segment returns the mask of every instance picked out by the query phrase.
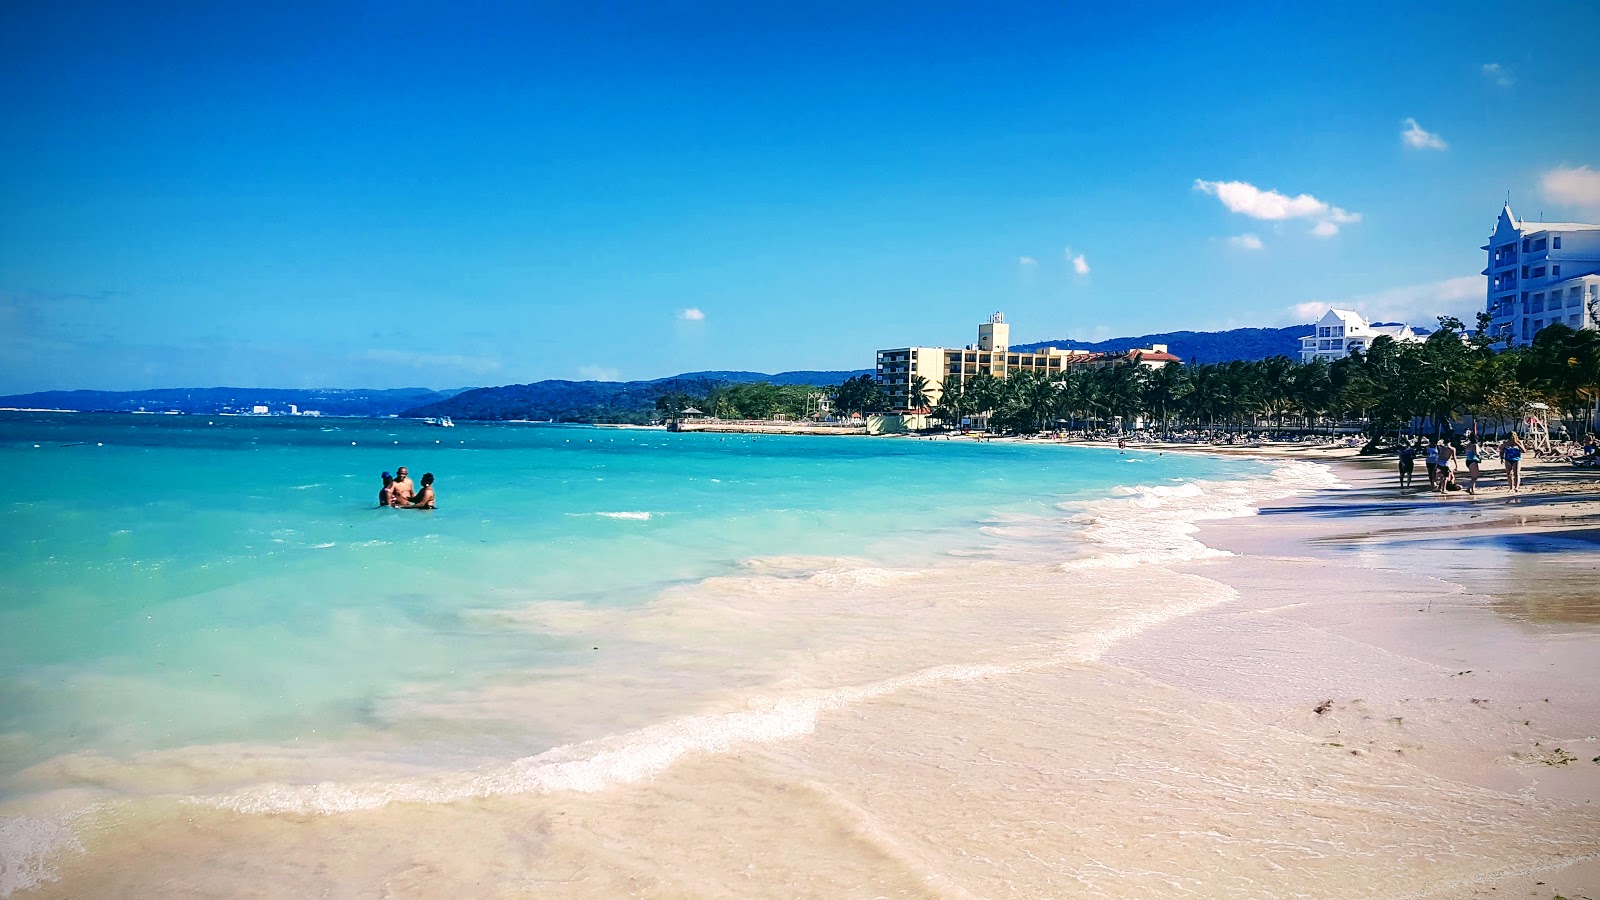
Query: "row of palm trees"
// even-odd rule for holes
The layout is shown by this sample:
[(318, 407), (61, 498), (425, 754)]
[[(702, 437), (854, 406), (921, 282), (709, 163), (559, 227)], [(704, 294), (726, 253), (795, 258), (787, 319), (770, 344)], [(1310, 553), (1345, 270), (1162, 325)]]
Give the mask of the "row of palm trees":
[(1497, 351), (1480, 323), (1479, 336), (1465, 337), (1461, 321), (1441, 316), (1439, 329), (1422, 343), (1401, 343), (1380, 336), (1366, 352), (1331, 362), (1298, 363), (1282, 356), (1261, 360), (1153, 368), (1131, 364), (1073, 368), (1054, 375), (1021, 370), (1004, 379), (985, 374), (946, 383), (937, 396), (925, 379), (913, 379), (908, 398), (910, 407), (929, 409), (933, 418), (949, 426), (981, 417), (991, 429), (1028, 434), (1055, 428), (1085, 429), (1132, 428), (1137, 421), (1166, 433), (1176, 429), (1315, 429), (1358, 420), (1372, 436), (1419, 428), (1427, 434), (1469, 429), (1499, 433), (1511, 429), (1541, 402), (1576, 433), (1594, 429), (1595, 404), (1600, 398), (1600, 333), (1553, 325), (1542, 330), (1530, 346)]

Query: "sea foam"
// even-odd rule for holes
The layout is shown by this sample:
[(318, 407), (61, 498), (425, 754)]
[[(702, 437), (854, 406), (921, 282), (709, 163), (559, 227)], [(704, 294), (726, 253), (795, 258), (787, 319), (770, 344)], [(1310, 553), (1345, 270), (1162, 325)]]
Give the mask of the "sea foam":
[(19, 816), (0, 820), (0, 897), (10, 897), (13, 893), (58, 880), (50, 862), (65, 851), (83, 852), (84, 848), (66, 825), (37, 818)]
[[(648, 779), (690, 755), (727, 753), (746, 747), (802, 737), (813, 732), (823, 714), (905, 690), (963, 682), (1094, 662), (1112, 647), (1157, 625), (1237, 598), (1235, 590), (1207, 579), (1193, 579), (1169, 598), (1118, 616), (1098, 627), (1063, 639), (1033, 655), (1008, 658), (1006, 662), (933, 666), (867, 683), (824, 690), (757, 696), (735, 711), (684, 716), (636, 731), (557, 747), (498, 768), (379, 783), (328, 782), (306, 785), (265, 785), (217, 798), (194, 798), (198, 802), (248, 814), (329, 814), (378, 808), (393, 803), (445, 803), (500, 796), (568, 791), (591, 792)], [(1290, 462), (1263, 476), (1227, 482), (1191, 481), (1172, 485), (1134, 486), (1116, 489), (1112, 498), (1068, 505), (1080, 534), (1105, 552), (1063, 564), (1061, 570), (1100, 566), (1116, 568), (1185, 561), (1227, 554), (1208, 548), (1192, 537), (1200, 520), (1253, 514), (1257, 504), (1337, 482), (1325, 465)], [(889, 585), (922, 574), (913, 570), (833, 565), (806, 575), (805, 582), (827, 588)], [(804, 570), (821, 559), (774, 558), (755, 562), (757, 568)]]

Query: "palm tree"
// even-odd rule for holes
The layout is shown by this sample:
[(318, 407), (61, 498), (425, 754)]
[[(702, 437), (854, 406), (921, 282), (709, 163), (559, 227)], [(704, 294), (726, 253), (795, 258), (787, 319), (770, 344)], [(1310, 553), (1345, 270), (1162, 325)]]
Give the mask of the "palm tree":
[(1146, 381), (1145, 403), (1152, 412), (1159, 414), (1163, 434), (1170, 434), (1169, 417), (1173, 409), (1189, 390), (1187, 374), (1182, 365), (1167, 365), (1150, 373)]
[(959, 425), (964, 415), (969, 411), (970, 399), (964, 383), (958, 378), (945, 383), (940, 393), (939, 403), (933, 410), (933, 415), (940, 421), (947, 425)]
[(910, 380), (907, 402), (909, 409), (916, 412), (926, 411), (932, 402), (930, 394), (931, 384), (925, 376), (917, 375)]
[(984, 414), (991, 413), (999, 407), (1005, 398), (1005, 386), (1003, 382), (986, 372), (981, 372), (966, 381), (965, 391), (970, 403), (969, 412), (976, 414)]

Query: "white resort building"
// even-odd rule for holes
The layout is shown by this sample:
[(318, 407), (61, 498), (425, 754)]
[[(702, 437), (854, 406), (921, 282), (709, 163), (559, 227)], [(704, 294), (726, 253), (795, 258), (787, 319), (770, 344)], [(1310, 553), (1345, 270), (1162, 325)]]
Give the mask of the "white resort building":
[(1314, 325), (1316, 331), (1311, 335), (1301, 338), (1301, 361), (1307, 364), (1319, 358), (1330, 360), (1346, 357), (1353, 351), (1365, 351), (1378, 336), (1388, 336), (1398, 342), (1419, 342), (1426, 339), (1403, 323), (1369, 323), (1358, 313), (1348, 310), (1331, 309)]
[(1520, 222), (1506, 203), (1501, 212), (1489, 243), (1481, 248), (1487, 253), (1487, 306), (1491, 333), (1503, 338), (1507, 346), (1527, 345), (1542, 328), (1559, 322), (1575, 328), (1596, 328), (1595, 311), (1600, 308), (1600, 224)]
[(1010, 373), (1024, 370), (1053, 374), (1079, 367), (1100, 367), (1131, 362), (1149, 368), (1160, 368), (1179, 359), (1162, 344), (1119, 352), (1101, 352), (1045, 347), (1035, 350), (1011, 350), (1009, 344), (1009, 325), (998, 311), (978, 327), (978, 341), (963, 348), (911, 347), (883, 350), (877, 352), (876, 380), (896, 409), (910, 409), (911, 384), (919, 376), (925, 379), (930, 405), (937, 403), (946, 382), (967, 380), (981, 373), (1005, 379)]

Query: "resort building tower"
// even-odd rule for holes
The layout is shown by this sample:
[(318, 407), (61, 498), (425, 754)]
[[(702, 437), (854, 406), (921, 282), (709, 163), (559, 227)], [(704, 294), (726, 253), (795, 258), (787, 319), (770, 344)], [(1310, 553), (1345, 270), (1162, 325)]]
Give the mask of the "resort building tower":
[(981, 373), (1004, 379), (1017, 370), (1056, 374), (1081, 366), (1097, 367), (1131, 362), (1151, 369), (1181, 361), (1161, 344), (1119, 352), (1093, 352), (1048, 346), (1031, 350), (1012, 350), (1009, 344), (1009, 324), (999, 311), (978, 327), (978, 341), (963, 348), (927, 347), (909, 347), (881, 350), (877, 353), (876, 380), (887, 396), (893, 409), (907, 410), (922, 407), (912, 401), (912, 390), (918, 376), (923, 379), (928, 400), (926, 406), (937, 404), (946, 384), (955, 381), (963, 382)]
[(1509, 346), (1527, 345), (1542, 328), (1560, 322), (1576, 329), (1596, 329), (1596, 312), (1600, 310), (1600, 225), (1580, 223), (1544, 223), (1517, 220), (1508, 203), (1502, 209), (1489, 243), (1481, 248), (1487, 253), (1487, 310), (1490, 317), (1490, 332)]

